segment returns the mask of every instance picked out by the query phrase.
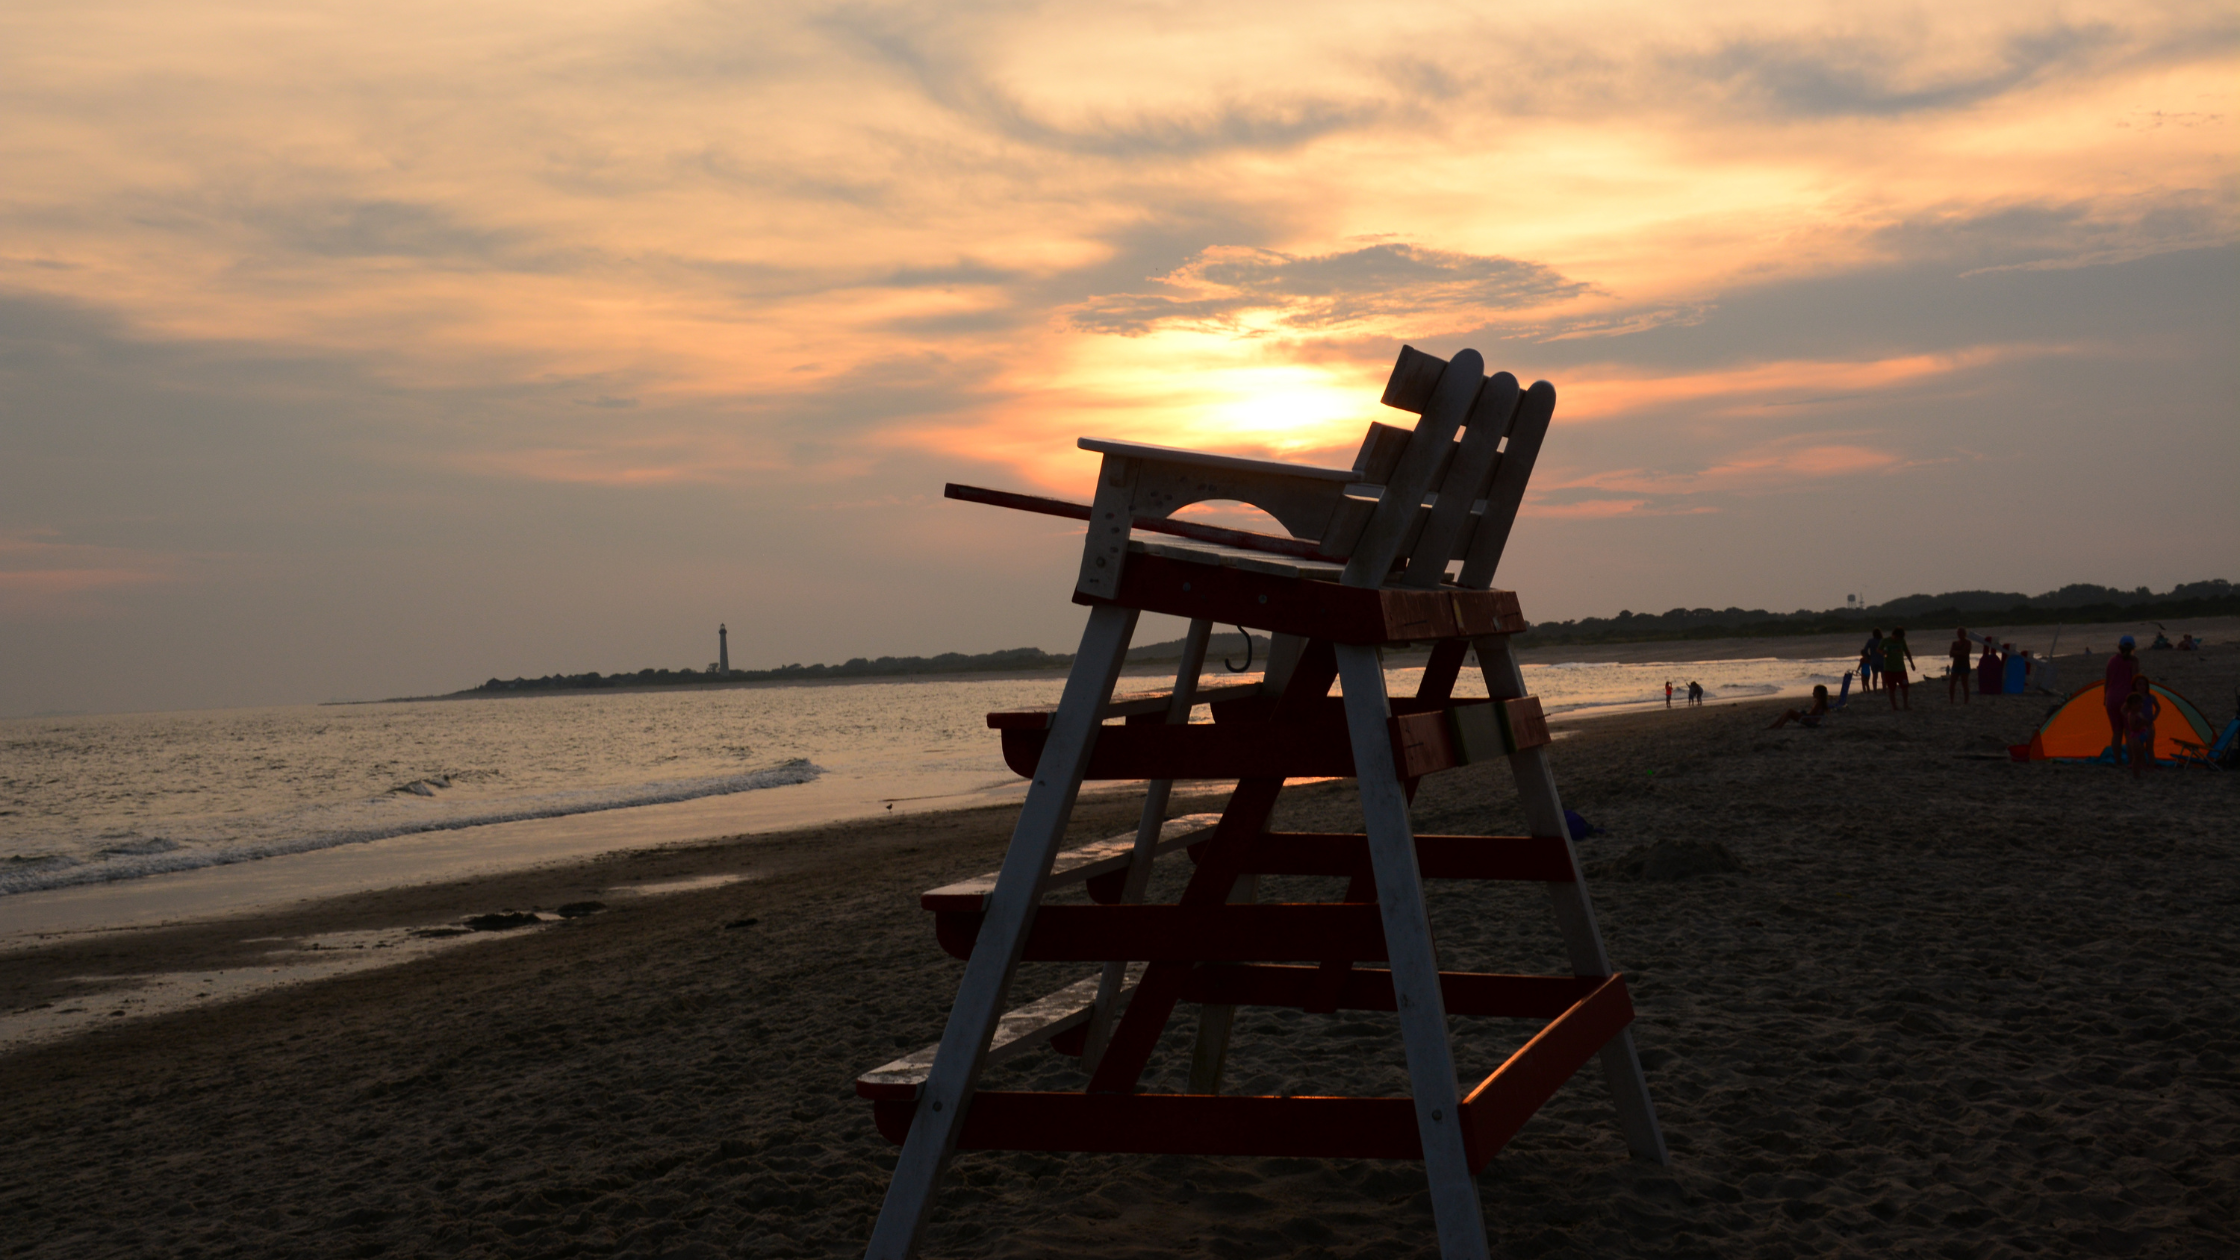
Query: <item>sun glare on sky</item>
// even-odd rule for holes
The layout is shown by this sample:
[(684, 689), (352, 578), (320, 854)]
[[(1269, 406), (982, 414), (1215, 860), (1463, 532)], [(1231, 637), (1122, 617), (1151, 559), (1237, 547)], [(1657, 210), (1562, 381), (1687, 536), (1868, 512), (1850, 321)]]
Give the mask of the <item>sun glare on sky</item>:
[[(125, 2), (0, 12), (0, 455), (0, 548), (0, 624), (105, 666), (77, 624), (123, 627), (200, 608), (356, 607), (352, 563), (429, 575), (472, 555), (434, 607), (476, 606), (470, 630), (439, 621), (420, 664), (511, 650), (509, 623), (555, 624), (552, 597), (591, 547), (647, 585), (627, 602), (682, 622), (732, 617), (742, 658), (1064, 643), (1067, 606), (1012, 628), (958, 597), (960, 553), (1000, 557), (1025, 592), (1070, 563), (1046, 534), (925, 514), (948, 478), (1086, 498), (1082, 434), (1340, 464), (1350, 459), (1399, 345), (1481, 349), (1490, 367), (1556, 383), (1561, 401), (1513, 561), (1556, 616), (1680, 602), (1795, 605), (1838, 595), (1864, 535), (1910, 540), (1872, 553), (1881, 585), (1944, 589), (2200, 579), (2236, 559), (2235, 225), (2240, 223), (2240, 21), (2226, 5), (2093, 2), (1861, 10), (1849, 5), (1031, 5), (990, 11), (922, 3), (169, 7)], [(2048, 505), (2101, 484), (2115, 467), (2151, 476), (2220, 559), (2138, 557)], [(802, 616), (726, 614), (728, 594), (776, 583), (866, 629), (839, 645)], [(568, 632), (635, 660), (630, 616), (580, 607)], [(899, 583), (929, 602), (904, 642), (870, 615)], [(2009, 538), (1998, 574), (1973, 571), (1953, 535)], [(481, 595), (469, 573), (548, 574)], [(1812, 535), (1826, 559), (1775, 565)]]

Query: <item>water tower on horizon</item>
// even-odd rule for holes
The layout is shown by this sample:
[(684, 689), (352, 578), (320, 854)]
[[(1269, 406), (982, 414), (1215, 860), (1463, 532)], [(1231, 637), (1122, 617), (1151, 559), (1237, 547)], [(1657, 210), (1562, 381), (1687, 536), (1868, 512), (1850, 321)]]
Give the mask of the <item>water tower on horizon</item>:
[(719, 623), (719, 654), (718, 669), (719, 675), (727, 676), (730, 671), (728, 661), (727, 628), (723, 623)]

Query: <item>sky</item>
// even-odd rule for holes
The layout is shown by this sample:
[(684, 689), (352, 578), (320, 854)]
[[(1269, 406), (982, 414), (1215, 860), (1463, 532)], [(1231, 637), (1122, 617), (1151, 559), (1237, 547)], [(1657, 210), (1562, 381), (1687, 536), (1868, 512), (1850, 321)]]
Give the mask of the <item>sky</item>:
[(500, 676), (705, 666), (726, 622), (734, 667), (1022, 646), (1071, 651), (1084, 615), (1070, 600), (1077, 525), (942, 499), (949, 480), (1087, 501), (1095, 467), (1084, 434), (1345, 466), (1367, 423), (1400, 344), (1555, 383), (1559, 406), (1499, 578), (1538, 620), (1686, 607), (1819, 608), (1921, 592), (2240, 579), (2240, 11), (2225, 3), (1858, 5), (653, 3), (82, 3), (0, 6), (0, 715), (295, 703), (446, 691)]

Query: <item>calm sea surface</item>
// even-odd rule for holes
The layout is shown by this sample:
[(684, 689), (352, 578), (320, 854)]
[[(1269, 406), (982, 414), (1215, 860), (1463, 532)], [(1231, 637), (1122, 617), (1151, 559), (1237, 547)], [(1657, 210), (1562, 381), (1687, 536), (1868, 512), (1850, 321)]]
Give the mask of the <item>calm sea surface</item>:
[[(0, 720), (0, 895), (138, 877), (433, 831), (744, 793), (775, 793), (828, 775), (860, 783), (868, 802), (971, 795), (1014, 785), (985, 712), (1055, 702), (1064, 679), (1052, 676), (333, 706)], [(1664, 664), (1527, 665), (1527, 682), (1552, 714), (1661, 702), (1664, 679), (1697, 678), (1720, 699), (1803, 692), (1817, 681), (1835, 686), (1848, 662), (1761, 660)], [(1396, 695), (1413, 691), (1421, 670), (1395, 669), (1389, 678)], [(1484, 694), (1473, 671), (1466, 671), (1460, 694)], [(1123, 688), (1158, 685), (1156, 679), (1131, 677)]]

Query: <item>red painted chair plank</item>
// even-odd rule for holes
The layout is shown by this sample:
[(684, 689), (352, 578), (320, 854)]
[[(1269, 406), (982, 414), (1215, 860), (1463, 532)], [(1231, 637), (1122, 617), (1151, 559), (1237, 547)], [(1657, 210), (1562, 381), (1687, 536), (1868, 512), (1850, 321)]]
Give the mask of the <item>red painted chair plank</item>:
[(1494, 590), (1367, 588), (1205, 565), (1153, 555), (1129, 556), (1115, 597), (1108, 601), (1076, 592), (1075, 603), (1121, 606), (1351, 644), (1388, 644), (1518, 633), (1528, 627), (1514, 592)]
[[(1544, 976), (1443, 972), (1440, 978), (1443, 997), (1449, 1014), (1488, 1017), (1551, 1019), (1562, 1015), (1605, 983), (1601, 977)], [(1308, 1008), (1316, 1004), (1319, 967), (1264, 964), (1246, 964), (1201, 968), (1184, 985), (1182, 1000), (1220, 1005)], [(1391, 1012), (1397, 1010), (1389, 972), (1373, 969), (1357, 969), (1346, 973), (1336, 990), (1334, 1005), (1325, 999), (1319, 1009)]]
[[(1575, 874), (1569, 851), (1560, 837), (1433, 835), (1416, 836), (1418, 864), (1423, 878), (1573, 883)], [(1357, 833), (1270, 833), (1258, 837), (1245, 859), (1244, 872), (1254, 874), (1311, 875), (1351, 878), (1368, 872), (1367, 836)], [(1188, 846), (1194, 860), (1205, 842)]]
[(1566, 1012), (1556, 1018), (1473, 1091), (1463, 1104), (1465, 1144), (1473, 1170), (1481, 1170), (1562, 1084), (1633, 1020), (1634, 1014), (1622, 975), (1612, 975)]
[[(981, 1149), (1400, 1159), (1421, 1159), (1421, 1144), (1410, 1098), (1255, 1097), (1208, 1095), (1036, 1093), (982, 1090), (974, 1094), (957, 1143), (959, 1149)], [(912, 1102), (882, 1101), (872, 1104), (880, 1133), (898, 1145), (906, 1137), (916, 1108)]]
[[(1222, 722), (1188, 725), (1108, 725), (1099, 729), (1084, 778), (1090, 780), (1353, 777), (1355, 772), (1351, 741), (1341, 720), (1295, 722)], [(1397, 762), (1404, 777), (1418, 777), (1461, 764), (1450, 725), (1443, 711), (1398, 714), (1389, 720)], [(1006, 764), (1021, 777), (1033, 778), (1048, 734), (1044, 730), (1010, 726), (1000, 730)]]
[[(1410, 1098), (1292, 1097), (989, 1091), (975, 1092), (958, 1143), (959, 1149), (985, 1149), (1420, 1160), (1422, 1151)], [(1633, 1018), (1622, 975), (1604, 979), (1560, 977), (1472, 977), (1491, 981), (1565, 983), (1578, 998), (1471, 1093), (1460, 1109), (1472, 1171), (1481, 1170), (1549, 1098)], [(909, 1100), (885, 1099), (873, 1103), (876, 1126), (889, 1141), (899, 1145), (907, 1136), (916, 1108)]]
[[(1108, 906), (1048, 905), (1038, 908), (1020, 957), (1030, 961), (1254, 961), (1335, 957), (1362, 960), (1383, 960), (1387, 948), (1377, 907), (1371, 904), (1193, 905), (1141, 904)], [(935, 915), (937, 939), (952, 957), (969, 958), (983, 917), (980, 913), (940, 912)]]

